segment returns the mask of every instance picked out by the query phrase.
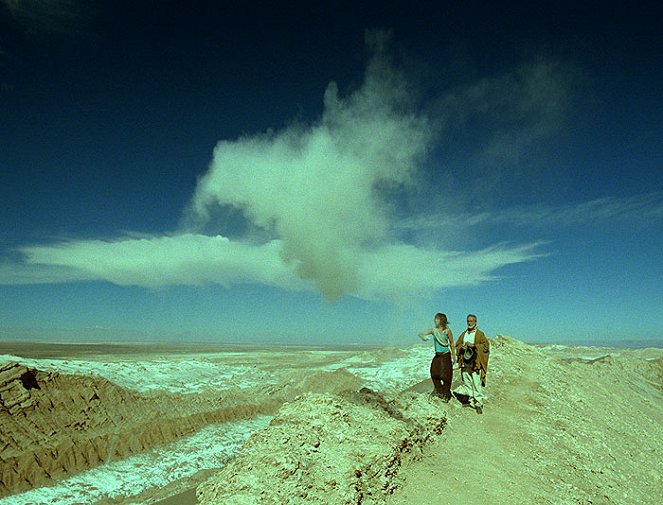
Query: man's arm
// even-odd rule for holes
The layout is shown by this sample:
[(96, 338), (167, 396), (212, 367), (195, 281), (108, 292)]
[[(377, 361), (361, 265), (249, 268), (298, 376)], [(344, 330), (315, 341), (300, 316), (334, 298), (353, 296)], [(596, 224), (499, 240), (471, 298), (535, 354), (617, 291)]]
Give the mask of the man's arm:
[(465, 330), (460, 336), (457, 342), (456, 343), (456, 355), (458, 355), (458, 353), (462, 347), (464, 342), (464, 340)]
[(482, 350), (484, 354), (488, 354), (490, 349), (490, 344), (486, 336), (483, 332), (481, 332), (482, 340), (481, 339)]

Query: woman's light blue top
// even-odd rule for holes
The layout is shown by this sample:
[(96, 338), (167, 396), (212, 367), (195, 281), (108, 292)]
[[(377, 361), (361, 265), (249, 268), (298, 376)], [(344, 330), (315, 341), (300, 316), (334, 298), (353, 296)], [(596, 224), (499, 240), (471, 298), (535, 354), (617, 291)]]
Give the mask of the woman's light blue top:
[(433, 331), (435, 350), (436, 353), (444, 353), (449, 351), (449, 341), (448, 337), (446, 333), (442, 333), (438, 328), (434, 328)]

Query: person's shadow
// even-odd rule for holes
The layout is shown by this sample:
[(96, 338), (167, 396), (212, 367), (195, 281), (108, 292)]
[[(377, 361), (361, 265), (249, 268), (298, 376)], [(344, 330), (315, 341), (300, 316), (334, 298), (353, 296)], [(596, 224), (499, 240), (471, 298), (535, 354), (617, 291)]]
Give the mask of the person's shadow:
[(461, 393), (452, 392), (452, 394), (462, 405), (466, 405), (469, 404), (470, 399), (469, 395), (459, 394)]

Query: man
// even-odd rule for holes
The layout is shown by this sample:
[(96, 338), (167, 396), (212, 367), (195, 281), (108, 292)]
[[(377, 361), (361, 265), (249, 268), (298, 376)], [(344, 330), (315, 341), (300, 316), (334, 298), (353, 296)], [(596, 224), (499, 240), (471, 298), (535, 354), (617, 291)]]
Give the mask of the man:
[(484, 333), (477, 328), (477, 317), (473, 314), (467, 314), (467, 328), (460, 336), (456, 344), (456, 353), (461, 371), (462, 384), (454, 392), (470, 397), (468, 405), (475, 408), (478, 414), (482, 414), (485, 381), (488, 364), (489, 350), (490, 344)]

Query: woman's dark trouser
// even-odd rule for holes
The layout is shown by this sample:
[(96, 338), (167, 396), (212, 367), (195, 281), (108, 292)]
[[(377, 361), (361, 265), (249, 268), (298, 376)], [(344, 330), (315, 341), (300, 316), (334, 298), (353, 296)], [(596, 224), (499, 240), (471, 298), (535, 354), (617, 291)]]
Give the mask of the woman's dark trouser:
[(436, 353), (430, 365), (430, 374), (437, 395), (447, 399), (451, 396), (450, 391), (453, 374), (451, 355), (449, 351), (445, 353)]

